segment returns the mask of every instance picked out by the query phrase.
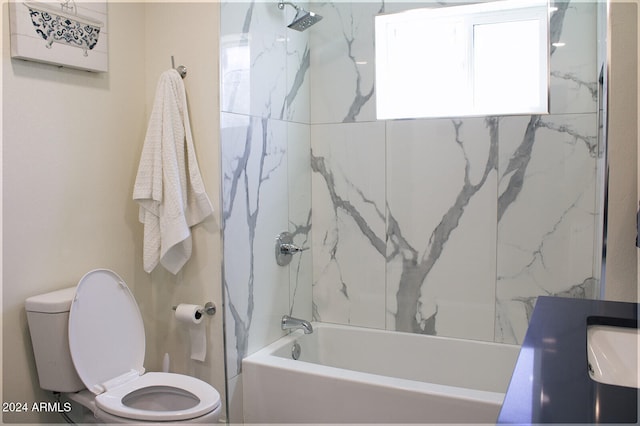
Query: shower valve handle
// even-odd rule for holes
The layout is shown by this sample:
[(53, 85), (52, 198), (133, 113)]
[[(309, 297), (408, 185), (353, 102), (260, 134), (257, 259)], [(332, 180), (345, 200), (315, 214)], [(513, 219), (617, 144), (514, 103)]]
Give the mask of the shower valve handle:
[(293, 254), (310, 249), (307, 247), (299, 247), (294, 244), (282, 243), (280, 246), (280, 252), (283, 254)]
[(283, 232), (276, 237), (275, 253), (277, 264), (281, 266), (285, 266), (291, 262), (292, 256), (293, 254), (304, 251), (309, 249), (309, 247), (299, 247), (293, 243), (293, 237), (291, 233), (287, 232)]

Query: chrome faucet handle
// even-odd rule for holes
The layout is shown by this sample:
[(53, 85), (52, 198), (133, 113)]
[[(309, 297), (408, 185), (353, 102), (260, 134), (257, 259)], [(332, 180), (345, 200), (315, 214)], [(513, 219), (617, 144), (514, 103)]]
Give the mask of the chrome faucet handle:
[(287, 266), (291, 261), (293, 254), (304, 251), (309, 249), (309, 247), (299, 247), (293, 243), (293, 235), (288, 232), (283, 232), (276, 237), (275, 253), (277, 264), (281, 266)]
[(280, 252), (283, 254), (293, 254), (304, 251), (309, 249), (309, 247), (300, 247), (294, 244), (285, 243), (281, 243), (283, 244), (280, 244)]

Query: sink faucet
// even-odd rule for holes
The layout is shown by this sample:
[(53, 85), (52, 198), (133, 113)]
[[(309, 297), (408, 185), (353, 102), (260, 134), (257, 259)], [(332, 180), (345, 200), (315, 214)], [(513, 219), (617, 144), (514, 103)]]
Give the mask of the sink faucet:
[(282, 330), (296, 329), (301, 328), (305, 334), (309, 334), (313, 332), (313, 328), (310, 322), (305, 320), (294, 318), (288, 315), (283, 315), (281, 322), (281, 326)]

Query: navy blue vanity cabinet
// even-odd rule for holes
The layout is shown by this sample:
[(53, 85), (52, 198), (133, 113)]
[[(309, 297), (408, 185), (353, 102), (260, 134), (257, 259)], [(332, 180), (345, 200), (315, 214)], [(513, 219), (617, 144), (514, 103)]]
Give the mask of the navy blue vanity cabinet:
[(587, 326), (593, 324), (601, 324), (638, 328), (638, 304), (631, 303), (540, 296), (537, 301), (498, 419), (499, 424), (572, 423), (586, 424), (605, 423), (638, 423), (638, 388), (611, 385), (597, 382), (589, 376), (587, 350)]

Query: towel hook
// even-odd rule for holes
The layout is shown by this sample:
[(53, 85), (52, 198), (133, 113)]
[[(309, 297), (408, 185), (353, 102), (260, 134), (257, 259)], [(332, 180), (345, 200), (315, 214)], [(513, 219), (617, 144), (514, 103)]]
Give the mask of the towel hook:
[(181, 65), (180, 65), (176, 68), (175, 66), (174, 57), (175, 56), (171, 55), (171, 60), (172, 68), (176, 69), (176, 70), (184, 80), (185, 76), (186, 78), (187, 73), (187, 69), (185, 66)]

